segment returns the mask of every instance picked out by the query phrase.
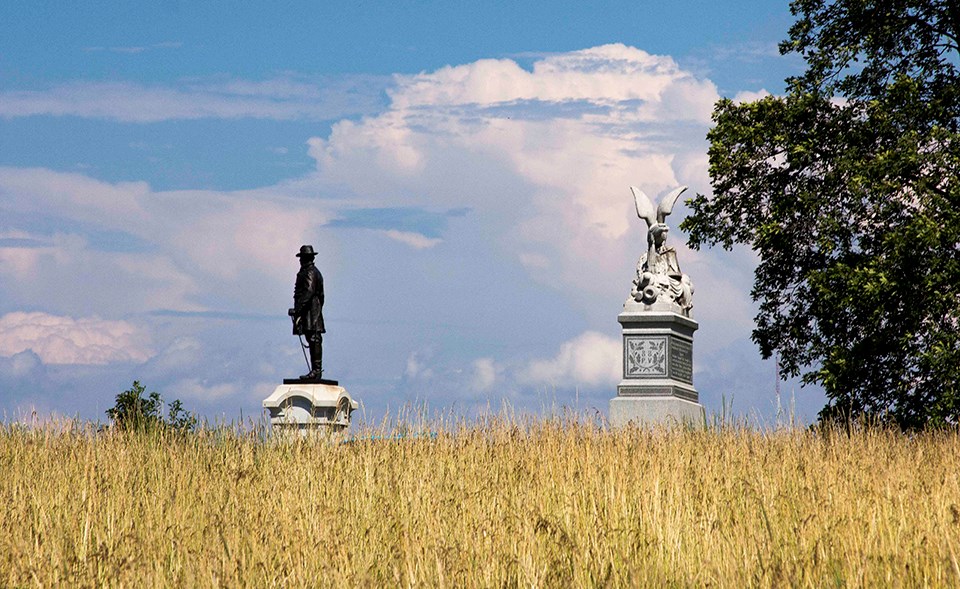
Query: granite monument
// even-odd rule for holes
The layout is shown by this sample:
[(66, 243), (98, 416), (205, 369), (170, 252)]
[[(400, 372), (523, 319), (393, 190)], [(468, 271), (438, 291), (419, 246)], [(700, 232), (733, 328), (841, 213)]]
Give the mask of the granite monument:
[(691, 316), (694, 289), (691, 279), (681, 271), (675, 249), (666, 244), (669, 228), (664, 222), (687, 187), (681, 186), (665, 195), (656, 207), (641, 189), (631, 186), (638, 217), (646, 222), (647, 230), (647, 249), (639, 258), (631, 292), (618, 319), (622, 329), (622, 378), (617, 388), (617, 396), (610, 401), (609, 421), (614, 428), (631, 422), (648, 425), (664, 423), (703, 424), (704, 411), (693, 383), (693, 336), (699, 325)]

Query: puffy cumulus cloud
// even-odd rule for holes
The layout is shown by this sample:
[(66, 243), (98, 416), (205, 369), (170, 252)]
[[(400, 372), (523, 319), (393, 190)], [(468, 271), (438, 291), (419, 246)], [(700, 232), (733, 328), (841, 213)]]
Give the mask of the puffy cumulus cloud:
[(528, 71), (510, 59), (483, 60), (410, 76), (397, 76), (389, 107), (380, 115), (335, 124), (328, 138), (311, 138), (309, 154), (316, 159), (319, 176), (373, 202), (443, 207), (471, 206), (494, 247), (517, 257), (537, 279), (560, 288), (575, 286), (592, 298), (610, 288), (642, 245), (641, 227), (631, 218), (632, 200), (627, 186), (638, 185), (655, 195), (684, 182), (702, 187), (706, 177), (705, 134), (717, 92), (713, 84), (681, 69), (670, 57), (652, 55), (636, 48), (615, 44), (539, 58)]
[(113, 321), (91, 317), (78, 319), (37, 312), (13, 312), (0, 317), (0, 356), (14, 356), (28, 350), (33, 351), (45, 364), (79, 364), (100, 365), (121, 362), (143, 363), (153, 355), (148, 332), (126, 321)]
[(611, 44), (567, 53), (547, 55), (535, 62), (531, 71), (524, 70), (514, 61), (507, 59), (485, 59), (466, 65), (445, 67), (435, 72), (411, 76), (396, 76), (397, 87), (388, 91), (395, 109), (463, 105), (491, 105), (521, 101), (583, 101), (608, 105), (626, 101), (640, 101), (654, 106), (667, 94), (674, 92), (673, 98), (683, 99), (684, 93), (675, 90), (688, 90), (696, 93), (703, 84), (678, 67), (672, 57), (651, 55), (639, 49), (619, 44)]
[(607, 336), (598, 332), (587, 331), (560, 346), (558, 354), (552, 358), (531, 361), (518, 375), (519, 380), (528, 384), (562, 386), (585, 385), (614, 385), (620, 380), (622, 364), (622, 345), (620, 339)]
[[(638, 255), (645, 250), (645, 226), (635, 215), (629, 185), (638, 185), (654, 198), (682, 183), (691, 186), (686, 196), (709, 190), (706, 134), (713, 106), (719, 96), (713, 83), (680, 68), (673, 59), (617, 44), (540, 57), (527, 70), (510, 59), (485, 60), (397, 78), (388, 108), (380, 115), (335, 124), (328, 138), (311, 138), (309, 154), (317, 161), (317, 176), (379, 206), (411, 205), (440, 208), (468, 206), (486, 252), (493, 256), (511, 256), (532, 278), (558, 291), (588, 318), (588, 326), (607, 320), (627, 292)], [(696, 286), (695, 313), (704, 323), (697, 347), (705, 351), (719, 349), (734, 339), (748, 336), (754, 309), (748, 294), (754, 260), (686, 249), (677, 227), (686, 209), (681, 203), (668, 221), (674, 229), (669, 240)], [(597, 343), (608, 355), (591, 355), (586, 340), (576, 339), (564, 345), (558, 357), (503, 371), (501, 381), (560, 384), (572, 374), (614, 383), (618, 377), (619, 342)], [(450, 251), (462, 245), (459, 235), (443, 234)], [(587, 367), (605, 365), (594, 374)]]

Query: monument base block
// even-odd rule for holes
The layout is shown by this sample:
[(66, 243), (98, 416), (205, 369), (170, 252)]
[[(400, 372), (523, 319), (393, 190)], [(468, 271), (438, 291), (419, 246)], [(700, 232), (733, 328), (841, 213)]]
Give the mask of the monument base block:
[(327, 433), (338, 432), (349, 427), (352, 413), (358, 406), (343, 387), (333, 384), (299, 384), (285, 384), (278, 386), (270, 396), (263, 401), (263, 407), (269, 411), (271, 425), (274, 431), (282, 434), (295, 433), (305, 436), (311, 433)]
[(638, 397), (629, 397), (619, 396), (611, 399), (609, 407), (609, 424), (615, 428), (624, 426), (632, 422), (638, 426), (653, 426), (657, 425), (702, 427), (705, 422), (705, 414), (703, 406), (698, 403), (673, 396), (656, 397), (652, 396)]
[(612, 427), (619, 427), (632, 422), (639, 426), (674, 425), (702, 425), (705, 419), (703, 406), (699, 404), (699, 396), (693, 385), (693, 336), (698, 327), (696, 320), (671, 310), (661, 310), (640, 304), (629, 298), (618, 318), (623, 334), (622, 380), (617, 387), (617, 396), (610, 401), (609, 422)]

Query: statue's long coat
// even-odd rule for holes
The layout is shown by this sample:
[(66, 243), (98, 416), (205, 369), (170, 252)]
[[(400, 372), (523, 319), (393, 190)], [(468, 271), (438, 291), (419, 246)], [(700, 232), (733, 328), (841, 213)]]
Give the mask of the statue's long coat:
[(306, 266), (302, 266), (297, 275), (294, 294), (294, 314), (299, 320), (299, 332), (304, 335), (310, 332), (325, 333), (325, 328), (322, 313), (322, 307), (324, 300), (323, 277), (313, 263)]

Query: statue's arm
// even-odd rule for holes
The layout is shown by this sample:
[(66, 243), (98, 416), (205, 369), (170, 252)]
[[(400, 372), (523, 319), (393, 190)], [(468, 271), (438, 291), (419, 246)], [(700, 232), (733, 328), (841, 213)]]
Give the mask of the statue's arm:
[(656, 245), (653, 240), (651, 235), (651, 239), (648, 239), (648, 251), (646, 259), (646, 266), (649, 271), (653, 271), (656, 266), (658, 259), (658, 253)]

